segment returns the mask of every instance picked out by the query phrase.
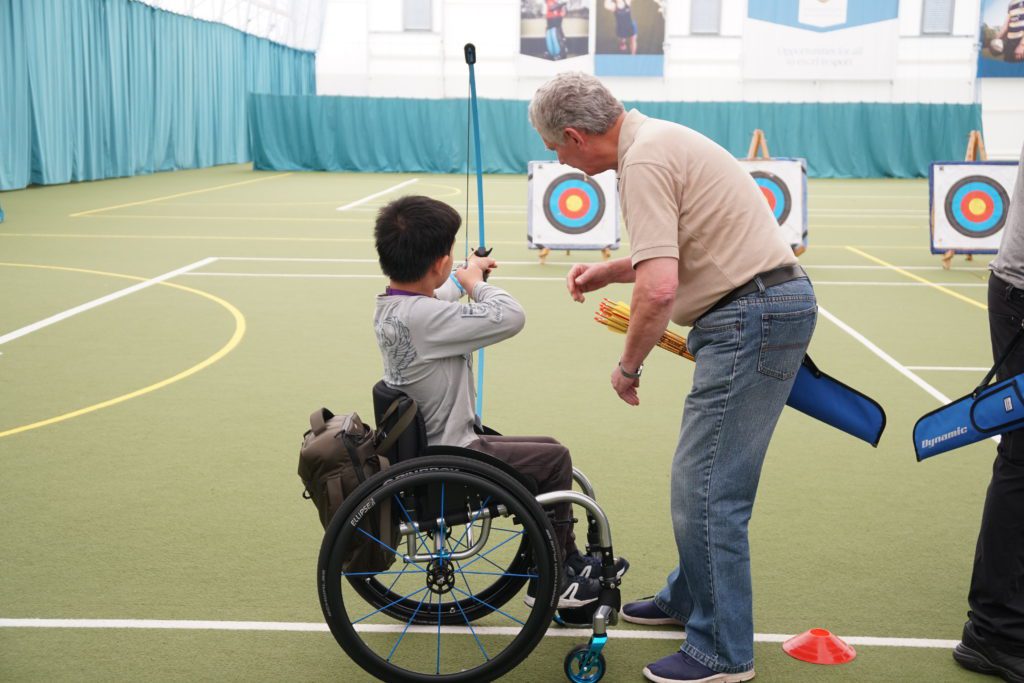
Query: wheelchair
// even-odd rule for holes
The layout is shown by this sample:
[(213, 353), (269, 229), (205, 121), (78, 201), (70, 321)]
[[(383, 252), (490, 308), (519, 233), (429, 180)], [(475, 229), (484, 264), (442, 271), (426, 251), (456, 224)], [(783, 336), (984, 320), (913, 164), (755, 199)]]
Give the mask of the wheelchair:
[[(606, 665), (602, 650), (607, 640), (607, 627), (617, 623), (620, 599), (608, 519), (594, 500), (594, 489), (583, 474), (574, 469), (574, 479), (582, 490), (537, 494), (535, 484), (501, 461), (471, 449), (448, 446), (426, 446), (424, 420), (417, 412), (414, 422), (403, 432), (389, 453), (392, 466), (367, 479), (345, 500), (326, 530), (318, 561), (318, 593), (323, 614), (333, 636), (352, 661), (376, 678), (393, 683), (474, 683), (493, 680), (511, 671), (534, 650), (551, 624), (565, 622), (556, 613), (562, 571), (551, 517), (544, 507), (566, 502), (585, 508), (587, 516), (587, 552), (601, 559), (601, 594), (596, 603), (574, 610), (593, 629), (590, 641), (572, 648), (564, 659), (564, 672), (572, 683), (596, 683), (604, 676)], [(384, 547), (392, 564), (384, 571), (344, 571), (345, 550), (365, 538)], [(387, 430), (380, 418), (394, 401), (412, 400), (380, 381), (373, 389), (378, 429)], [(380, 519), (390, 519), (393, 527), (383, 534)], [(484, 427), (479, 432), (497, 434)]]

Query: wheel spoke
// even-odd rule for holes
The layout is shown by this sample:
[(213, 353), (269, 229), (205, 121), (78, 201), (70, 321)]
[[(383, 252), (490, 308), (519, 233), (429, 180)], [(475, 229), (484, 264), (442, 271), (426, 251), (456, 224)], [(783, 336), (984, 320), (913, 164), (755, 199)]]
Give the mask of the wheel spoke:
[[(458, 607), (463, 619), (468, 627), (484, 657), (484, 661), (491, 661), (482, 643), (476, 633), (462, 606), (461, 601), (456, 600), (455, 603)], [(468, 582), (463, 574), (462, 577), (468, 591), (472, 592)], [(459, 570), (459, 564), (457, 561), (453, 561), (458, 572), (462, 574)]]
[[(409, 628), (414, 622), (416, 616), (420, 610), (423, 604), (424, 598), (421, 598), (416, 608), (411, 616), (407, 621), (405, 627), (399, 636), (391, 650), (386, 660), (390, 662), (396, 651), (399, 645), (403, 639)], [(428, 596), (432, 595), (428, 592)]]
[(425, 587), (413, 593), (400, 597), (393, 601), (381, 607), (373, 612), (369, 613), (357, 620), (350, 622), (354, 625), (359, 623), (370, 617), (387, 609), (402, 601), (412, 598), (428, 590), (426, 587)]
[(493, 611), (504, 616), (509, 619), (525, 627), (525, 622), (521, 621), (496, 607), (482, 600), (471, 594), (467, 593), (456, 587), (453, 587), (453, 590), (460, 593), (466, 597), (471, 599), (487, 607)]

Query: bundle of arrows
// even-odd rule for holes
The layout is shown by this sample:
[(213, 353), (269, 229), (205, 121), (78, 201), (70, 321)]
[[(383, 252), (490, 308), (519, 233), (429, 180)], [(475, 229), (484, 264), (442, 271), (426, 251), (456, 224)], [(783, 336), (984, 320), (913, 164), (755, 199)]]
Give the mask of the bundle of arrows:
[[(595, 320), (604, 325), (611, 331), (623, 334), (627, 332), (630, 320), (630, 307), (623, 302), (615, 302), (608, 299), (603, 299), (595, 316)], [(666, 329), (658, 342), (657, 346), (693, 361), (695, 357), (688, 351), (685, 337)]]

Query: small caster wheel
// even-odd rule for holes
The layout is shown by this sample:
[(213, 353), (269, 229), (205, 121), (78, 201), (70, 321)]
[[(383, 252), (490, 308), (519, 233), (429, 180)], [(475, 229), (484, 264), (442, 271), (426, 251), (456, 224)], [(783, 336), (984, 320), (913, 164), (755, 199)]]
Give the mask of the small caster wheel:
[(605, 672), (606, 666), (604, 656), (600, 652), (592, 653), (589, 645), (578, 645), (569, 652), (564, 661), (564, 670), (567, 677), (573, 683), (596, 683), (601, 680)]

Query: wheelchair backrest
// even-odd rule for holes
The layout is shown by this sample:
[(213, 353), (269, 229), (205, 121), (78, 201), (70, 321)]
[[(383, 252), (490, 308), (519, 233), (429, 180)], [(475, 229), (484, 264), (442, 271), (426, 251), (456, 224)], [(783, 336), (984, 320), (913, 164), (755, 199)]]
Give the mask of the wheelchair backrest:
[[(398, 417), (404, 410), (406, 405), (415, 402), (399, 389), (390, 387), (382, 380), (375, 384), (372, 392), (376, 426), (378, 431), (386, 434), (393, 426)], [(417, 411), (415, 419), (387, 452), (383, 453), (392, 464), (422, 455), (427, 446), (427, 437), (425, 421), (422, 415)], [(399, 401), (399, 410), (393, 412), (383, 424), (383, 416), (395, 400)]]

